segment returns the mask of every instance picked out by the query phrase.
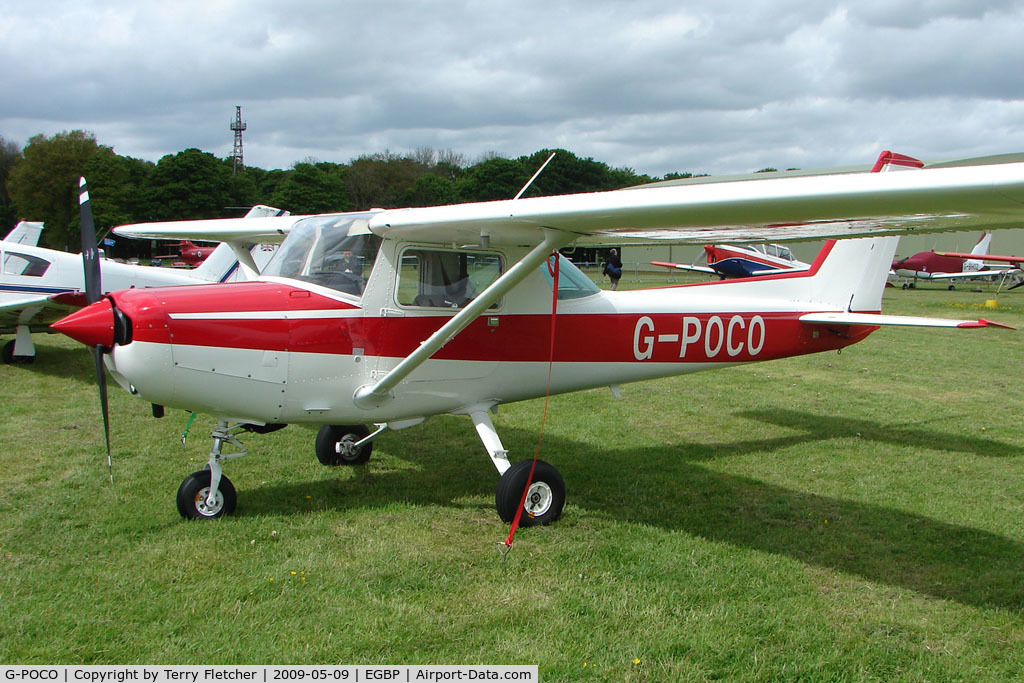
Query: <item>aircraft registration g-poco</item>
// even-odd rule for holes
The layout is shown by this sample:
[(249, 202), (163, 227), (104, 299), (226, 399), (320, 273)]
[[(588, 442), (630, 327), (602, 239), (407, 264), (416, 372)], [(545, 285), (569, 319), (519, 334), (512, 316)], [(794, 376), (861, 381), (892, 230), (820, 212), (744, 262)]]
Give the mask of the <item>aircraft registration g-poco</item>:
[[(119, 386), (150, 403), (213, 415), (217, 419), (208, 468), (188, 476), (177, 491), (178, 510), (186, 518), (211, 518), (231, 513), (237, 492), (222, 472), (222, 460), (246, 453), (235, 436), (244, 428), (259, 432), (292, 423), (321, 424), (314, 451), (326, 465), (365, 463), (378, 433), (412, 427), (439, 413), (468, 415), (500, 477), (496, 493), (496, 510), (506, 523), (521, 514), (525, 525), (545, 524), (559, 517), (566, 499), (563, 479), (551, 464), (525, 459), (512, 464), (488, 414), (500, 404), (543, 396), (843, 348), (865, 338), (880, 325), (987, 326), (989, 322), (889, 316), (880, 314), (882, 292), (898, 238), (889, 235), (907, 232), (1010, 227), (1024, 219), (1024, 163), (978, 162), (897, 174), (845, 173), (680, 185), (447, 206), (286, 218), (140, 225), (118, 229), (119, 234), (237, 241), (246, 235), (258, 243), (288, 234), (275, 256), (254, 282), (113, 292), (56, 324), (58, 330), (94, 348)], [(807, 271), (638, 291), (602, 291), (557, 251), (568, 245), (735, 242), (866, 236), (827, 242)], [(225, 454), (225, 442), (240, 451)]]

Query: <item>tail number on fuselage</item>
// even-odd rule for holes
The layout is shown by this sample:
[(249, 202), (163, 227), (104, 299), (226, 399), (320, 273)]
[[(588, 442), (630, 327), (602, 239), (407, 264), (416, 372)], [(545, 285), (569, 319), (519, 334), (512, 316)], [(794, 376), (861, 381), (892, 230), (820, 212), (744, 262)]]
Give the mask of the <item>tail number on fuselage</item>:
[(734, 358), (745, 352), (754, 357), (763, 349), (766, 337), (764, 320), (759, 314), (748, 317), (736, 314), (726, 319), (718, 315), (713, 315), (704, 320), (696, 316), (686, 316), (682, 318), (681, 331), (672, 333), (657, 333), (653, 319), (644, 315), (636, 321), (633, 338), (633, 351), (635, 359), (639, 361), (652, 359), (657, 344), (678, 344), (678, 358), (685, 359), (688, 351), (703, 351), (707, 360), (719, 357)]

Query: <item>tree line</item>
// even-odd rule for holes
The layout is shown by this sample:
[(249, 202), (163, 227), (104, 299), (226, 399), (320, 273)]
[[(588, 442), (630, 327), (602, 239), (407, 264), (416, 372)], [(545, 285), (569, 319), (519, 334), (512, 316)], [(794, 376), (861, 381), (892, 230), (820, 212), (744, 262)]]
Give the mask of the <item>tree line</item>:
[[(552, 151), (558, 154), (523, 196), (542, 196), (618, 189), (662, 179), (618, 168), (562, 150), (543, 150), (513, 159), (490, 155), (471, 164), (455, 151), (421, 148), (406, 154), (386, 152), (358, 157), (345, 164), (306, 159), (285, 170), (268, 170), (247, 166), (234, 173), (232, 159), (223, 159), (195, 148), (164, 156), (156, 163), (116, 154), (111, 147), (99, 144), (92, 133), (76, 130), (50, 136), (34, 135), (22, 149), (0, 136), (0, 235), (6, 234), (20, 219), (46, 222), (41, 244), (57, 249), (78, 251), (79, 237), (77, 190), (79, 176), (87, 177), (98, 232), (123, 224), (154, 221), (241, 216), (253, 204), (267, 204), (299, 214), (438, 205), (513, 198)], [(691, 174), (673, 173), (663, 179), (687, 177)]]

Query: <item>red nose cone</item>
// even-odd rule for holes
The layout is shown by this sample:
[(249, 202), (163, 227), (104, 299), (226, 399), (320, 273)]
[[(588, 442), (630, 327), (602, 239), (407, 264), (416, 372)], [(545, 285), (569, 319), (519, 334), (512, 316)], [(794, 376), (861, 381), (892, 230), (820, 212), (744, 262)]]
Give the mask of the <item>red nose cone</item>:
[(52, 328), (88, 346), (102, 346), (110, 348), (114, 343), (114, 317), (112, 305), (108, 299), (104, 298), (59, 320), (51, 325)]

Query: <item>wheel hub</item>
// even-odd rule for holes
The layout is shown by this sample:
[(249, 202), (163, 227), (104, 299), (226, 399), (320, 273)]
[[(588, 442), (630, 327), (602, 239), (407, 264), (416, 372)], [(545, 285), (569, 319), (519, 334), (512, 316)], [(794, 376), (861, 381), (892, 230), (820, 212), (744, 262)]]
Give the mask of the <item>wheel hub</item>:
[(531, 517), (537, 517), (546, 514), (551, 508), (554, 498), (553, 493), (550, 487), (547, 483), (538, 481), (531, 484), (527, 494), (524, 509), (527, 514)]
[(222, 493), (218, 490), (212, 505), (208, 504), (208, 499), (210, 491), (210, 486), (202, 488), (196, 495), (195, 500), (195, 509), (202, 515), (208, 517), (212, 517), (217, 515), (223, 507), (224, 503), (224, 499)]
[(350, 457), (355, 454), (356, 450), (354, 446), (356, 440), (354, 436), (350, 434), (346, 434), (336, 445), (336, 452), (343, 457)]

